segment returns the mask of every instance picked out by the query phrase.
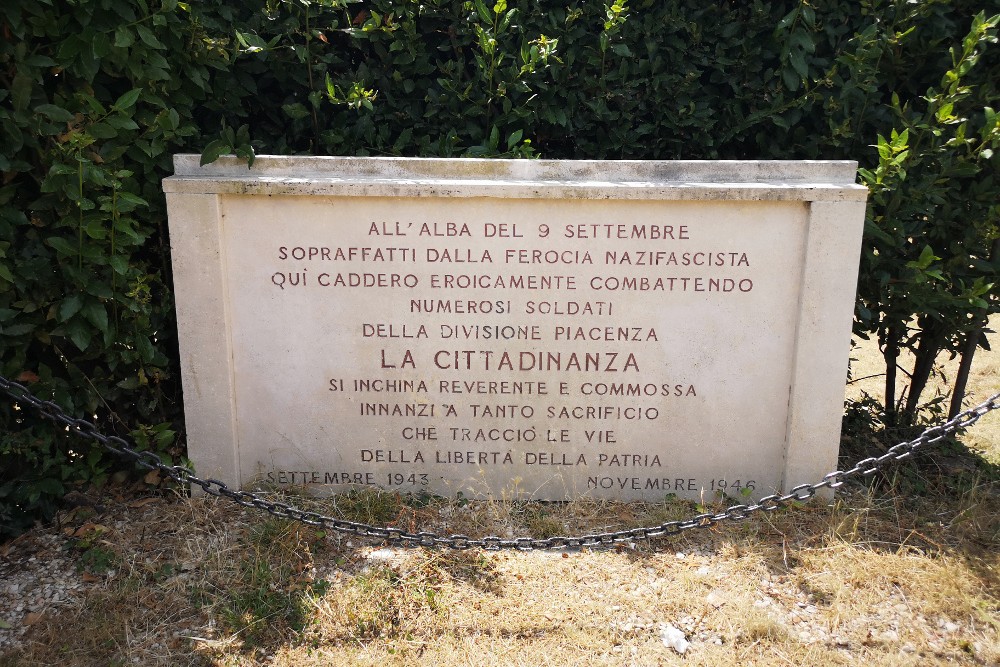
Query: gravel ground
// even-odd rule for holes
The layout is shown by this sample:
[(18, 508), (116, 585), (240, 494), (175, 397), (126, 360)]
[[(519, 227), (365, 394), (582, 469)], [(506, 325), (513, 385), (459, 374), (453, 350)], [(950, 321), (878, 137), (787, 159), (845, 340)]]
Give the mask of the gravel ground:
[(86, 579), (97, 579), (79, 571), (74, 556), (67, 548), (67, 537), (51, 529), (41, 528), (28, 533), (0, 548), (0, 636), (0, 651), (17, 646), (21, 639), (31, 626), (44, 620), (47, 615), (78, 605), (85, 596), (85, 590), (95, 582)]

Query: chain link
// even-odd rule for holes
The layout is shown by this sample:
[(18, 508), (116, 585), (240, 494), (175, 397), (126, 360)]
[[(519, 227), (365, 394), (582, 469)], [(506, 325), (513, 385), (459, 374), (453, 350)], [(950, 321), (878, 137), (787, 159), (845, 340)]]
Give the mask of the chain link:
[(978, 405), (962, 412), (947, 422), (928, 428), (914, 439), (891, 447), (881, 456), (862, 459), (848, 470), (830, 472), (817, 483), (798, 485), (785, 494), (768, 495), (751, 504), (734, 505), (718, 513), (703, 513), (685, 520), (669, 521), (661, 524), (612, 532), (542, 538), (523, 537), (506, 539), (498, 536), (488, 536), (476, 539), (460, 534), (443, 536), (428, 532), (409, 532), (393, 527), (382, 527), (331, 517), (267, 499), (260, 494), (231, 488), (219, 479), (201, 479), (188, 467), (167, 464), (154, 452), (137, 450), (123, 438), (101, 434), (95, 425), (85, 420), (71, 417), (53, 402), (37, 398), (24, 386), (0, 375), (0, 388), (17, 402), (32, 406), (43, 416), (66, 427), (72, 434), (98, 442), (109, 451), (147, 470), (154, 470), (182, 485), (188, 484), (199, 487), (207, 494), (228, 499), (244, 507), (259, 509), (272, 515), (325, 529), (405, 546), (444, 547), (460, 550), (477, 548), (487, 550), (529, 550), (609, 546), (643, 540), (674, 536), (688, 530), (709, 528), (725, 521), (742, 521), (757, 512), (769, 512), (813, 498), (822, 488), (836, 489), (852, 478), (870, 476), (886, 466), (908, 458), (921, 448), (938, 442), (951, 435), (976, 423), (983, 415), (1000, 408), (1000, 392)]

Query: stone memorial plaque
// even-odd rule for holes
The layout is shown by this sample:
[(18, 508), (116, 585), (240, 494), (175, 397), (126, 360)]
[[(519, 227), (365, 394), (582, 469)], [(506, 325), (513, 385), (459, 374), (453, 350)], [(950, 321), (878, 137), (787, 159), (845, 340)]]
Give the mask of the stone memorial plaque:
[(198, 474), (245, 487), (263, 483), (329, 493), (364, 486), (465, 497), (514, 496), (556, 500), (582, 496), (656, 500), (672, 493), (685, 498), (760, 497), (835, 470), (866, 190), (854, 183), (854, 162), (628, 162), (259, 157), (252, 168), (231, 158), (200, 168), (197, 156), (176, 156), (174, 176), (164, 181), (169, 211), (189, 452)]

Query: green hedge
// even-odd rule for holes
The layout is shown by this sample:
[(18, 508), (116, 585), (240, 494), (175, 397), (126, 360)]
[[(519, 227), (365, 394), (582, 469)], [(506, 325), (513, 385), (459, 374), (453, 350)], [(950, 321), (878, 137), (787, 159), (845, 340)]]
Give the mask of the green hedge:
[[(811, 2), (581, 2), (338, 1), (4, 0), (0, 15), (0, 369), (76, 414), (170, 456), (183, 456), (183, 425), (161, 178), (169, 174), (175, 152), (288, 153), (638, 159), (783, 158), (858, 158), (880, 184), (900, 184), (899, 141), (881, 162), (877, 137), (912, 125), (913, 133), (956, 132), (961, 122), (928, 109), (927, 95), (955, 65), (947, 49), (959, 47), (985, 2), (816, 0)], [(970, 298), (966, 282), (996, 274), (1000, 259), (982, 254), (996, 236), (997, 158), (985, 153), (995, 138), (985, 135), (978, 149), (929, 141), (922, 165), (961, 148), (964, 166), (934, 195), (951, 207), (949, 221), (974, 214), (976, 228), (955, 249), (936, 239), (930, 258), (910, 238), (943, 204), (925, 196), (922, 210), (890, 210), (889, 195), (871, 211), (857, 329), (887, 336), (912, 303), (883, 309), (881, 291), (898, 280), (929, 286), (945, 311), (959, 295), (984, 313), (998, 308), (995, 286)], [(66, 491), (105, 479), (116, 463), (5, 401), (0, 401), (0, 534), (19, 532), (35, 518), (50, 516)], [(990, 129), (987, 107), (997, 97), (998, 59), (994, 48), (958, 77), (969, 90), (952, 100), (968, 112), (968, 135)], [(980, 262), (960, 286), (942, 264), (972, 258)], [(957, 348), (972, 329), (951, 323), (940, 344)], [(972, 190), (979, 205), (971, 209), (953, 206)], [(986, 29), (975, 45), (981, 51), (992, 38)]]

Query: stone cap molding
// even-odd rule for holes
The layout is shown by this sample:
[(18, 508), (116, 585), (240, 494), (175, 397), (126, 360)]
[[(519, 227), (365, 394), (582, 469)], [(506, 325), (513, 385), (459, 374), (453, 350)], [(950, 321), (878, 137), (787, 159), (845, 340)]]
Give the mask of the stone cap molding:
[(368, 197), (474, 197), (532, 199), (711, 200), (746, 201), (866, 201), (867, 189), (855, 182), (858, 162), (845, 160), (789, 161), (719, 161), (551, 160), (454, 158), (257, 156), (252, 167), (232, 155), (201, 167), (199, 155), (181, 154), (174, 157), (175, 175), (163, 180), (165, 193), (205, 194), (304, 195)]

